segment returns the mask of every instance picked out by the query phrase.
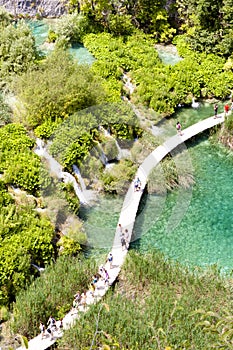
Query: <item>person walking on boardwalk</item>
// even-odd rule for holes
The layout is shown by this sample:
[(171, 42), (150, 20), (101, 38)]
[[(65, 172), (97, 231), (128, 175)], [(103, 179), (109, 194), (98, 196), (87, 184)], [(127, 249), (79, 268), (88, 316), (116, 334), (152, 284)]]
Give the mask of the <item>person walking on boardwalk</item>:
[(41, 338), (42, 340), (45, 336), (45, 326), (41, 321), (39, 327), (41, 334)]
[(176, 125), (177, 134), (178, 133), (181, 137), (182, 135), (182, 128), (180, 122), (178, 121)]
[(224, 116), (227, 117), (228, 115), (229, 109), (230, 109), (228, 104), (225, 104), (224, 107)]
[(124, 234), (126, 245), (125, 246), (127, 250), (129, 247), (129, 234), (128, 229), (125, 229), (125, 233)]
[(109, 263), (109, 268), (112, 269), (113, 265), (112, 266), (113, 262), (113, 256), (111, 252), (108, 254), (107, 261), (105, 261)]
[(123, 231), (122, 225), (119, 223), (118, 225), (118, 229), (117, 227), (119, 234), (120, 235), (121, 235)]
[(217, 118), (218, 110), (218, 104), (215, 103), (214, 106), (214, 118)]
[(121, 242), (122, 250), (123, 252), (126, 248), (127, 250), (127, 243), (124, 232), (121, 236)]

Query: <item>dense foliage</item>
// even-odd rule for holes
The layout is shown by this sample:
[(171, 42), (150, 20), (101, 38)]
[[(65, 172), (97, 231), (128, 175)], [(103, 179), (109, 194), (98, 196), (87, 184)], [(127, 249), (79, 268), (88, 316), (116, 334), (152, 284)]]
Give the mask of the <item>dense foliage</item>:
[(109, 306), (106, 308), (99, 304), (95, 306), (86, 314), (81, 317), (74, 328), (67, 331), (59, 342), (59, 349), (75, 349), (79, 348), (88, 350), (93, 341), (93, 348), (104, 348), (128, 349), (209, 349), (215, 346), (219, 338), (217, 333), (206, 333), (199, 323), (200, 317), (198, 313), (192, 313), (199, 308), (208, 311), (216, 311), (221, 315), (226, 307), (229, 311), (232, 305), (231, 294), (224, 281), (214, 269), (204, 272), (189, 272), (183, 269), (178, 265), (165, 261), (163, 256), (155, 252), (141, 255), (132, 250), (121, 272), (118, 283), (113, 293), (106, 296), (103, 302)]
[(53, 228), (48, 220), (44, 217), (40, 217), (35, 210), (32, 204), (28, 203), (27, 197), (21, 199), (20, 203), (15, 202), (13, 198), (7, 191), (5, 184), (1, 180), (0, 185), (1, 196), (0, 209), (1, 230), (0, 231), (0, 305), (7, 304), (13, 301), (17, 292), (22, 288), (24, 288), (36, 271), (31, 264), (33, 263), (40, 266), (49, 263), (54, 255), (54, 249), (52, 244), (53, 232)]
[(114, 1), (98, 0), (96, 2), (72, 0), (69, 2), (70, 6), (70, 11), (80, 11), (93, 23), (102, 31), (108, 31), (115, 35), (126, 35), (131, 34), (134, 28), (139, 28), (148, 33), (158, 40), (162, 41), (166, 41), (170, 40), (175, 32), (175, 28), (171, 28), (168, 18), (169, 16), (167, 11), (168, 7), (166, 1), (137, 0), (132, 1), (126, 0), (119, 2)]
[(0, 86), (1, 86), (10, 80), (14, 76), (17, 74), (20, 74), (26, 71), (34, 62), (38, 56), (35, 45), (35, 41), (29, 28), (24, 22), (21, 22), (16, 25), (12, 24), (7, 20), (1, 22), (0, 27), (0, 80), (1, 78)]
[(127, 71), (132, 78), (136, 88), (132, 96), (133, 101), (139, 102), (153, 109), (161, 115), (168, 116), (174, 113), (178, 104), (191, 104), (193, 96), (200, 98), (210, 98), (215, 97), (221, 99), (227, 98), (233, 88), (233, 74), (231, 70), (225, 68), (226, 60), (212, 54), (201, 53), (197, 53), (191, 50), (187, 45), (183, 36), (176, 40), (180, 54), (185, 58), (174, 66), (164, 65), (159, 59), (151, 40), (139, 33), (123, 40), (123, 38), (116, 38), (106, 33), (101, 34), (90, 34), (85, 37), (84, 42), (87, 47), (95, 56), (97, 60), (93, 65), (92, 69), (106, 80), (105, 86), (112, 88), (108, 90), (112, 99), (116, 99), (122, 92), (123, 86), (119, 85), (123, 72)]
[[(126, 103), (121, 102), (114, 104), (104, 104), (97, 106), (75, 113), (57, 128), (54, 134), (53, 142), (50, 148), (51, 153), (58, 159), (65, 168), (71, 169), (73, 164), (81, 165), (88, 155), (99, 143), (103, 143), (103, 147), (105, 147), (106, 140), (101, 133), (101, 128), (105, 128), (106, 132), (108, 130), (115, 137), (121, 139), (132, 139), (137, 136), (140, 132), (138, 120), (134, 112)], [(97, 157), (101, 158), (101, 149), (97, 148)]]
[(5, 183), (19, 187), (33, 194), (37, 194), (42, 184), (44, 188), (49, 184), (49, 180), (43, 167), (40, 162), (39, 158), (32, 150), (35, 144), (33, 139), (28, 136), (25, 128), (19, 124), (8, 124), (0, 129), (0, 173), (3, 173), (3, 179)]
[(103, 102), (104, 98), (104, 93), (100, 81), (92, 74), (87, 66), (81, 66), (76, 64), (66, 52), (60, 50), (54, 52), (44, 61), (40, 64), (37, 70), (29, 71), (17, 79), (15, 83), (15, 91), (24, 104), (26, 110), (25, 121), (31, 127), (35, 127), (44, 123), (46, 129), (49, 122), (59, 122), (71, 115), (78, 110)]
[(233, 44), (233, 38), (232, 34), (233, 28), (232, 26), (233, 22), (232, 18), (233, 13), (232, 0), (220, 0), (213, 2), (209, 0), (179, 0), (177, 5), (179, 18), (181, 25), (181, 29), (186, 33), (187, 41), (194, 50), (202, 52), (211, 53), (228, 57), (232, 54)]

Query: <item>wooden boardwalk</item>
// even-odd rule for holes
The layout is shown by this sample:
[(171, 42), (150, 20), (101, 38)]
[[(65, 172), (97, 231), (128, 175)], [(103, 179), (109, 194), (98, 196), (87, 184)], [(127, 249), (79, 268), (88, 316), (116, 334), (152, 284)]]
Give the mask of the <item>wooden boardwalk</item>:
[[(182, 135), (175, 135), (171, 137), (160, 146), (155, 149), (144, 161), (139, 168), (136, 174), (135, 178), (140, 177), (142, 191), (134, 191), (134, 183), (131, 184), (125, 197), (118, 223), (122, 225), (123, 230), (128, 229), (128, 237), (130, 241), (138, 208), (143, 191), (147, 183), (149, 173), (167, 154), (185, 141), (198, 134), (206, 130), (224, 122), (224, 114), (219, 114), (218, 118), (210, 117), (193, 125), (182, 131)], [(105, 294), (109, 288), (116, 279), (124, 262), (128, 249), (122, 250), (119, 230), (117, 227), (112, 248), (113, 260), (113, 268), (109, 269), (108, 262), (104, 265), (109, 274), (109, 284), (106, 286), (104, 282), (100, 282), (95, 292), (94, 298), (90, 296), (87, 300), (87, 306), (84, 310), (81, 306), (75, 314), (72, 310), (63, 318), (64, 329), (67, 329), (73, 326), (79, 316), (80, 312), (86, 312), (91, 304), (99, 301)], [(55, 333), (53, 341), (48, 338), (42, 340), (40, 335), (30, 340), (28, 350), (44, 350), (46, 349), (56, 342), (57, 338), (61, 337), (63, 333)], [(21, 346), (19, 349), (24, 350)]]

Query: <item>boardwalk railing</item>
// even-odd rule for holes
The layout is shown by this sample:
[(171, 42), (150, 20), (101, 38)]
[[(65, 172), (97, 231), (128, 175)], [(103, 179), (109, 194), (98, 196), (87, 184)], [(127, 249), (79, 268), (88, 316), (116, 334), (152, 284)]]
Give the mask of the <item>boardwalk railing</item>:
[[(135, 177), (139, 177), (141, 184), (141, 191), (135, 191), (134, 187), (134, 183), (131, 184), (125, 197), (118, 223), (122, 226), (123, 230), (128, 229), (128, 239), (131, 240), (134, 225), (141, 197), (148, 180), (149, 173), (165, 156), (185, 141), (198, 134), (206, 130), (224, 122), (224, 115), (219, 113), (218, 118), (211, 117), (197, 123), (183, 130), (182, 135), (176, 135), (171, 137), (149, 154), (139, 168)], [(80, 315), (80, 312), (86, 312), (91, 304), (99, 301), (105, 294), (109, 288), (116, 279), (119, 273), (127, 254), (127, 249), (123, 250), (122, 249), (119, 230), (117, 227), (112, 248), (113, 260), (113, 268), (109, 269), (108, 263), (104, 267), (108, 270), (109, 276), (109, 284), (100, 283), (94, 294), (94, 298), (90, 297), (87, 301), (87, 308), (79, 307), (75, 314), (72, 310), (63, 318), (64, 329), (68, 329), (69, 327), (73, 326)], [(62, 333), (55, 334), (54, 340), (46, 339), (42, 340), (40, 335), (30, 340), (28, 350), (44, 350), (46, 349), (56, 342), (57, 338), (61, 337)], [(24, 350), (21, 346), (19, 349)]]

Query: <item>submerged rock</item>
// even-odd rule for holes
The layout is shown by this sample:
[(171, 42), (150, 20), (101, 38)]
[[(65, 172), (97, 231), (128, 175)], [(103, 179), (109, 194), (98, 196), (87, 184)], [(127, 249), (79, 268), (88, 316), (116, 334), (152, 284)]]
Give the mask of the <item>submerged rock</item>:
[(62, 15), (67, 12), (67, 8), (68, 0), (26, 0), (28, 1), (22, 0), (14, 0), (16, 1), (8, 0), (0, 0), (0, 6), (4, 7), (8, 12), (15, 16), (24, 15), (34, 16), (38, 15), (44, 17), (58, 17)]

